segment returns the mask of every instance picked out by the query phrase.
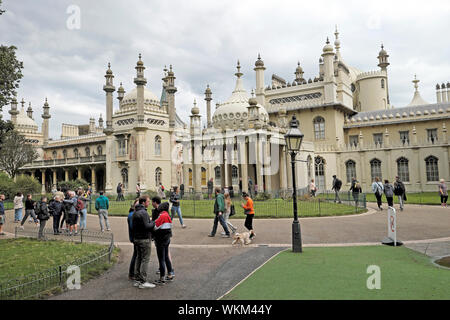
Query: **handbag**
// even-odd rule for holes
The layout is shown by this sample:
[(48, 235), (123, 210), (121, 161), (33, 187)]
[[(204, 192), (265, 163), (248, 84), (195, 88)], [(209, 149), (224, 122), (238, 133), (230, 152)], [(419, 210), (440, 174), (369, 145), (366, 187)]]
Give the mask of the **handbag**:
[(230, 217), (235, 215), (236, 211), (235, 213), (235, 208), (233, 204), (232, 204), (230, 208), (230, 216), (229, 214)]
[(251, 210), (249, 209), (244, 209), (244, 214), (246, 215), (250, 214)]

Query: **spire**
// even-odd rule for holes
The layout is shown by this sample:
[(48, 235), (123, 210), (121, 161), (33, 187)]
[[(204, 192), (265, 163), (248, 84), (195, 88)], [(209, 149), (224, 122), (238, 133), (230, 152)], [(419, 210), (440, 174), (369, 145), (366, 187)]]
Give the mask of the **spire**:
[(264, 63), (262, 59), (261, 58), (260, 54), (258, 52), (258, 57), (256, 62), (255, 63), (255, 68), (256, 66), (255, 70), (256, 72), (256, 68), (264, 67)]
[(239, 59), (237, 62), (237, 73), (235, 73), (235, 74), (238, 79), (241, 78), (241, 76), (244, 74), (240, 72), (241, 67), (240, 64)]
[(408, 107), (413, 106), (425, 105), (430, 104), (427, 102), (422, 98), (418, 89), (419, 88), (418, 84), (420, 81), (419, 79), (418, 81), (416, 74), (412, 82), (413, 82), (415, 90), (413, 99), (412, 100), (408, 106)]
[(29, 106), (27, 110), (27, 115), (31, 120), (32, 118), (33, 111), (32, 109), (31, 102), (29, 102)]
[(338, 60), (341, 60), (340, 49), (341, 42), (340, 42), (339, 38), (339, 34), (338, 29), (336, 24), (335, 36), (335, 40), (334, 45), (335, 43), (336, 54), (338, 58)]

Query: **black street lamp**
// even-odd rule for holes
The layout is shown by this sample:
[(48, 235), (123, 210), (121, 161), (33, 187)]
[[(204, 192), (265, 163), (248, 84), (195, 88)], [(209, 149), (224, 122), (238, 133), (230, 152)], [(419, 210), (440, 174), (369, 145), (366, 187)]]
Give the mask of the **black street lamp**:
[(299, 122), (294, 115), (290, 123), (290, 130), (286, 133), (285, 138), (287, 146), (287, 150), (291, 156), (292, 175), (293, 187), (293, 200), (294, 220), (292, 226), (292, 246), (293, 252), (302, 252), (302, 246), (300, 224), (298, 219), (297, 206), (297, 197), (295, 167), (295, 159), (296, 155), (300, 152), (302, 141), (304, 137), (303, 133), (299, 129)]

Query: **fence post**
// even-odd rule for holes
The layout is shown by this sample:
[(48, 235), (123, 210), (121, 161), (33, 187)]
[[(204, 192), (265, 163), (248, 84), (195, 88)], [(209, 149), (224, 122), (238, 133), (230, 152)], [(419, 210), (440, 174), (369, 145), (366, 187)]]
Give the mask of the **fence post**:
[(62, 267), (63, 266), (59, 265), (59, 279), (60, 281), (59, 280), (60, 283), (61, 288), (63, 284), (62, 281)]
[(320, 217), (321, 215), (321, 209), (320, 204), (321, 200), (319, 197), (318, 201), (319, 215)]
[(82, 244), (83, 242), (83, 233), (84, 229), (82, 229), (80, 233), (80, 240)]

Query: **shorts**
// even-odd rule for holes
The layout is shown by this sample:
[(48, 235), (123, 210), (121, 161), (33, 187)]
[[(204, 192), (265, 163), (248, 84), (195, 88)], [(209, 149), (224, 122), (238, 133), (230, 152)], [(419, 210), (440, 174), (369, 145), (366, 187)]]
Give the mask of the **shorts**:
[(6, 220), (5, 217), (5, 215), (0, 215), (0, 225), (4, 225)]
[(69, 226), (76, 225), (78, 221), (78, 214), (68, 214), (67, 217), (67, 223)]

